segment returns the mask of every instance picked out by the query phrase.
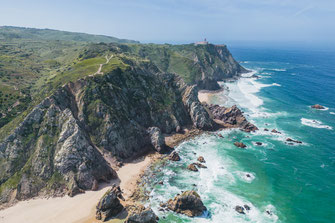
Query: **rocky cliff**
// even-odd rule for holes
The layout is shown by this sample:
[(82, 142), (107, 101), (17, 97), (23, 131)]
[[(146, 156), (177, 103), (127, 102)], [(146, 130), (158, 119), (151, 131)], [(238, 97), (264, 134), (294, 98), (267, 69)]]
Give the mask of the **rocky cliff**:
[(200, 45), (189, 44), (181, 45), (172, 45), (166, 44), (164, 45), (148, 44), (133, 45), (128, 46), (127, 51), (134, 53), (150, 60), (160, 69), (165, 72), (177, 73), (178, 75), (182, 76), (186, 83), (191, 84), (197, 84), (200, 89), (213, 90), (217, 90), (220, 88), (217, 81), (222, 81), (227, 79), (239, 77), (241, 73), (247, 72), (247, 70), (240, 65), (233, 57), (229, 51), (226, 45), (216, 45), (212, 44)]
[[(196, 127), (202, 129), (213, 129), (214, 123), (207, 112), (197, 99), (197, 86), (188, 86), (178, 75), (160, 72), (151, 62), (136, 62), (128, 61), (128, 66), (124, 69), (116, 68), (102, 75), (89, 76), (64, 85), (53, 94), (45, 99), (32, 110), (17, 127), (0, 142), (0, 203), (30, 198), (42, 194), (66, 194), (73, 195), (84, 190), (96, 190), (100, 181), (107, 181), (117, 175), (110, 165), (104, 158), (103, 154), (108, 154), (120, 160), (129, 158), (155, 148), (159, 145), (159, 133), (151, 135), (149, 129), (153, 127), (163, 133), (170, 133), (186, 125), (192, 124)], [(153, 140), (153, 135), (158, 138)]]

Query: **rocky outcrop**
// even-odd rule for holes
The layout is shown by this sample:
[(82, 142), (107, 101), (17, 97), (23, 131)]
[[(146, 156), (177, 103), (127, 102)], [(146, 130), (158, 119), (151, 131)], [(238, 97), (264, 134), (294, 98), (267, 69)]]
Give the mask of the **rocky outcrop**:
[(96, 208), (96, 219), (104, 222), (105, 221), (112, 217), (114, 217), (121, 213), (124, 208), (121, 204), (119, 198), (123, 199), (120, 187), (118, 186), (113, 185), (111, 189), (108, 190), (100, 200), (97, 205)]
[(289, 142), (301, 144), (302, 142), (303, 141), (296, 140), (290, 139), (292, 138), (287, 138), (286, 141)]
[(205, 104), (205, 107), (210, 111), (212, 116), (214, 120), (218, 120), (218, 123), (226, 127), (232, 128), (239, 128), (244, 131), (246, 132), (250, 132), (258, 130), (258, 128), (254, 125), (246, 120), (241, 110), (235, 105), (229, 108), (217, 105), (211, 105)]
[(242, 148), (246, 148), (246, 145), (244, 143), (240, 142), (236, 142), (233, 144), (237, 147)]
[(193, 217), (202, 215), (205, 210), (207, 210), (207, 209), (204, 205), (198, 193), (192, 190), (193, 191), (186, 191), (181, 194), (182, 195), (178, 195), (172, 200), (171, 198), (167, 203), (167, 207), (174, 212), (184, 214), (190, 217)]
[(312, 104), (311, 108), (318, 109), (325, 109), (325, 107), (321, 105), (317, 104), (313, 105)]
[(200, 129), (207, 130), (211, 130), (215, 128), (215, 124), (202, 104), (199, 102), (198, 97), (198, 91), (197, 87), (194, 85), (192, 86), (187, 86), (185, 90), (183, 96), (183, 102), (187, 109), (190, 114), (192, 120), (195, 127)]
[(187, 166), (187, 169), (194, 172), (198, 172), (198, 169), (194, 163), (190, 164)]
[(152, 209), (148, 208), (146, 209), (132, 213), (125, 222), (126, 223), (157, 223), (159, 220), (158, 216), (154, 213)]
[(174, 161), (180, 161), (180, 157), (178, 153), (175, 151), (173, 152), (169, 155), (169, 160)]
[(276, 134), (280, 134), (282, 133), (276, 130), (277, 129), (272, 129), (271, 132)]
[(147, 131), (149, 135), (151, 142), (152, 145), (155, 150), (160, 153), (165, 153), (167, 151), (167, 147), (165, 143), (165, 139), (162, 134), (159, 128), (157, 127), (149, 127)]
[(199, 156), (197, 160), (201, 163), (205, 163), (206, 162), (203, 156)]
[(149, 59), (152, 60), (159, 69), (164, 72), (171, 72), (176, 73), (182, 77), (183, 77), (187, 84), (192, 85), (196, 84), (200, 89), (213, 90), (218, 90), (221, 86), (216, 82), (239, 77), (241, 73), (249, 72), (241, 66), (233, 57), (225, 45), (216, 45), (212, 44), (200, 45), (189, 44), (179, 45), (155, 45), (151, 44), (149, 45), (138, 45), (135, 52), (130, 46), (128, 51)]

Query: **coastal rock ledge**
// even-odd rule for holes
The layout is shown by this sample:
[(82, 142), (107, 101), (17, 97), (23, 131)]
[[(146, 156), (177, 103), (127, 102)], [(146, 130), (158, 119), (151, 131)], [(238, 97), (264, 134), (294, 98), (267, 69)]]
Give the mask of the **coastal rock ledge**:
[(190, 191), (186, 191), (181, 194), (182, 195), (178, 195), (172, 200), (171, 198), (167, 203), (167, 207), (174, 212), (184, 214), (190, 217), (193, 217), (202, 215), (204, 211), (208, 210), (207, 209), (204, 205), (200, 197), (196, 191), (192, 190)]
[(204, 103), (204, 105), (210, 112), (215, 122), (227, 128), (239, 128), (244, 131), (247, 132), (252, 132), (258, 130), (258, 128), (247, 120), (244, 116), (241, 110), (235, 105), (229, 108), (223, 107), (224, 106), (215, 105), (211, 104), (211, 105)]

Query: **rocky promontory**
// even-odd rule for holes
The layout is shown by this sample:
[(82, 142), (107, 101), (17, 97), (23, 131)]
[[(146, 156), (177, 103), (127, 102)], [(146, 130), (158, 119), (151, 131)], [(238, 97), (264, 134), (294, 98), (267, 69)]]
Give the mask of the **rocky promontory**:
[(206, 103), (204, 103), (204, 106), (209, 110), (215, 122), (227, 128), (239, 128), (244, 131), (247, 132), (252, 132), (258, 130), (258, 128), (247, 120), (244, 116), (241, 110), (235, 105), (227, 108), (222, 106), (217, 105), (213, 105), (213, 104), (209, 105)]

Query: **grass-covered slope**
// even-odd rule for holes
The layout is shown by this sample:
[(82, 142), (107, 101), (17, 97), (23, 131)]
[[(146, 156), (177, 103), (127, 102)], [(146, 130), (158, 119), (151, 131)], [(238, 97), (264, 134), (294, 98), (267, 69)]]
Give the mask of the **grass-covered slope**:
[(26, 39), (35, 40), (33, 41), (40, 40), (49, 40), (49, 41), (53, 40), (66, 41), (85, 42), (100, 43), (98, 42), (113, 43), (138, 43), (138, 41), (123, 39), (119, 39), (114, 37), (102, 35), (97, 35), (82, 33), (63, 31), (48, 29), (25, 28), (21, 27), (5, 26), (0, 26), (0, 40)]

